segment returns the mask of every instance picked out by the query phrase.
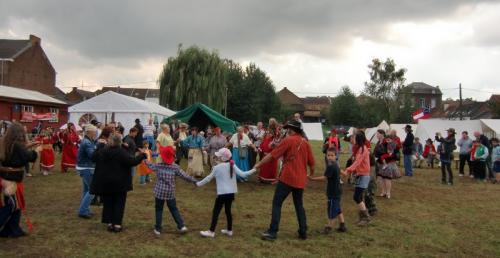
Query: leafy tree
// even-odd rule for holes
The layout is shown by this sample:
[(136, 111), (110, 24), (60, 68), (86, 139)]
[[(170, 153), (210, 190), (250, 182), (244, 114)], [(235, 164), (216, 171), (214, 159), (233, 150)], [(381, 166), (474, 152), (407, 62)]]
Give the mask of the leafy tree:
[(492, 100), (490, 101), (488, 101), (488, 105), (490, 108), (492, 112), (493, 117), (491, 118), (495, 119), (499, 119), (500, 117), (500, 103)]
[(381, 121), (385, 119), (386, 114), (384, 113), (385, 108), (384, 104), (380, 101), (374, 98), (370, 97), (366, 97), (366, 98), (360, 105), (361, 114), (359, 124), (359, 128), (368, 128), (377, 126)]
[(395, 121), (397, 118), (397, 113), (400, 108), (400, 103), (397, 101), (404, 86), (406, 69), (402, 68), (400, 69), (396, 69), (396, 64), (392, 59), (388, 59), (384, 62), (382, 62), (378, 59), (373, 59), (371, 64), (367, 67), (369, 67), (370, 82), (365, 82), (365, 87), (364, 92), (368, 95), (383, 103), (383, 119), (390, 121)]
[(176, 57), (170, 57), (164, 66), (159, 78), (160, 92), (160, 104), (167, 107), (175, 110), (179, 110), (197, 102), (201, 102), (207, 105), (220, 113), (226, 105), (225, 98), (227, 87), (226, 82), (227, 66), (224, 60), (220, 58), (217, 52), (210, 52), (195, 46), (183, 49), (181, 44)]
[(329, 120), (331, 124), (336, 125), (344, 125), (359, 126), (361, 118), (361, 110), (355, 95), (348, 86), (341, 87), (341, 89), (339, 94), (335, 97), (332, 100), (329, 113)]
[(272, 116), (276, 117), (280, 115), (281, 103), (275, 91), (275, 88), (271, 80), (265, 72), (252, 63), (243, 71), (240, 65), (230, 62), (228, 76), (229, 81), (228, 84), (229, 88), (228, 93), (228, 117), (235, 120), (245, 122), (255, 122), (264, 120)]

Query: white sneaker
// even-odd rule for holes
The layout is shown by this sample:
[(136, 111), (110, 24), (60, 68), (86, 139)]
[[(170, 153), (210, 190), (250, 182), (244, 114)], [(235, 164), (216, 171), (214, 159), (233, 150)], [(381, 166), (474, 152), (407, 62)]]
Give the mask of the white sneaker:
[(188, 228), (185, 226), (182, 227), (182, 228), (178, 230), (180, 233), (184, 233), (188, 232)]
[(232, 236), (233, 235), (233, 231), (230, 231), (226, 229), (222, 229), (221, 232), (223, 234), (228, 236)]
[(206, 231), (200, 231), (200, 235), (204, 237), (210, 238), (214, 238), (215, 236), (215, 232), (213, 232), (208, 230)]
[(153, 231), (156, 236), (160, 236), (161, 234), (161, 232), (155, 229), (153, 230), (155, 231)]

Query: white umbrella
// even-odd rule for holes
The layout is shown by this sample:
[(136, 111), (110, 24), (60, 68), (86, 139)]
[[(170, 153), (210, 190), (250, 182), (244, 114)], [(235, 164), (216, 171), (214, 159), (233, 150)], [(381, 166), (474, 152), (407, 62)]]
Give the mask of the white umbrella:
[[(83, 131), (83, 130), (79, 125), (75, 124), (74, 124), (76, 131)], [(67, 123), (63, 125), (60, 127), (60, 130), (64, 130), (67, 129)]]

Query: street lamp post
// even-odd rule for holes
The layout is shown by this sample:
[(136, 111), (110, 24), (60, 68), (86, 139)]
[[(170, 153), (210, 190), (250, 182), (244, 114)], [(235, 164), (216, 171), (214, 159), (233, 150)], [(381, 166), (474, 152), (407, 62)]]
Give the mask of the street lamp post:
[(0, 71), (1, 69), (0, 74), (1, 72), (0, 81), (0, 85), (3, 85), (4, 71), (3, 66), (4, 68), (4, 62), (6, 61), (13, 62), (14, 60), (10, 58), (0, 58), (0, 67), (1, 65)]

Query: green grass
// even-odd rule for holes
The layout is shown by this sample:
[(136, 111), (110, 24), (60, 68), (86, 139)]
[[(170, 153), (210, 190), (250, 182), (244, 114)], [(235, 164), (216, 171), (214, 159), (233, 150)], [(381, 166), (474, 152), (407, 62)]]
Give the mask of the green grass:
[[(204, 239), (199, 236), (198, 231), (208, 229), (216, 191), (214, 182), (199, 189), (178, 179), (177, 199), (179, 208), (190, 231), (187, 235), (176, 235), (173, 220), (166, 209), (164, 215), (164, 227), (166, 232), (158, 238), (153, 235), (154, 213), (153, 184), (141, 186), (136, 183), (134, 190), (129, 193), (124, 221), (125, 231), (120, 234), (110, 234), (100, 222), (101, 208), (92, 206), (96, 217), (88, 221), (77, 218), (76, 213), (79, 203), (81, 184), (80, 177), (74, 173), (64, 174), (57, 172), (47, 178), (40, 175), (25, 180), (28, 214), (34, 223), (34, 231), (30, 236), (19, 239), (0, 239), (0, 257), (171, 257), (175, 256), (238, 257), (500, 257), (500, 230), (499, 207), (500, 186), (474, 182), (468, 178), (456, 178), (454, 187), (440, 185), (440, 172), (436, 169), (417, 169), (413, 178), (403, 178), (395, 182), (391, 200), (377, 199), (379, 213), (368, 227), (360, 228), (354, 225), (357, 215), (356, 206), (352, 199), (352, 187), (344, 186), (343, 207), (349, 232), (342, 234), (336, 233), (326, 236), (319, 233), (326, 220), (324, 186), (323, 182), (311, 182), (305, 190), (304, 199), (309, 229), (309, 240), (301, 241), (296, 238), (297, 223), (291, 197), (284, 203), (278, 241), (272, 243), (260, 241), (259, 234), (269, 226), (274, 186), (258, 184), (254, 177), (250, 182), (239, 184), (239, 192), (233, 207), (235, 237), (227, 238), (218, 233), (215, 239)], [(324, 166), (319, 142), (313, 142), (317, 161), (317, 174), (323, 173)], [(225, 227), (225, 216), (221, 213), (217, 230)]]

